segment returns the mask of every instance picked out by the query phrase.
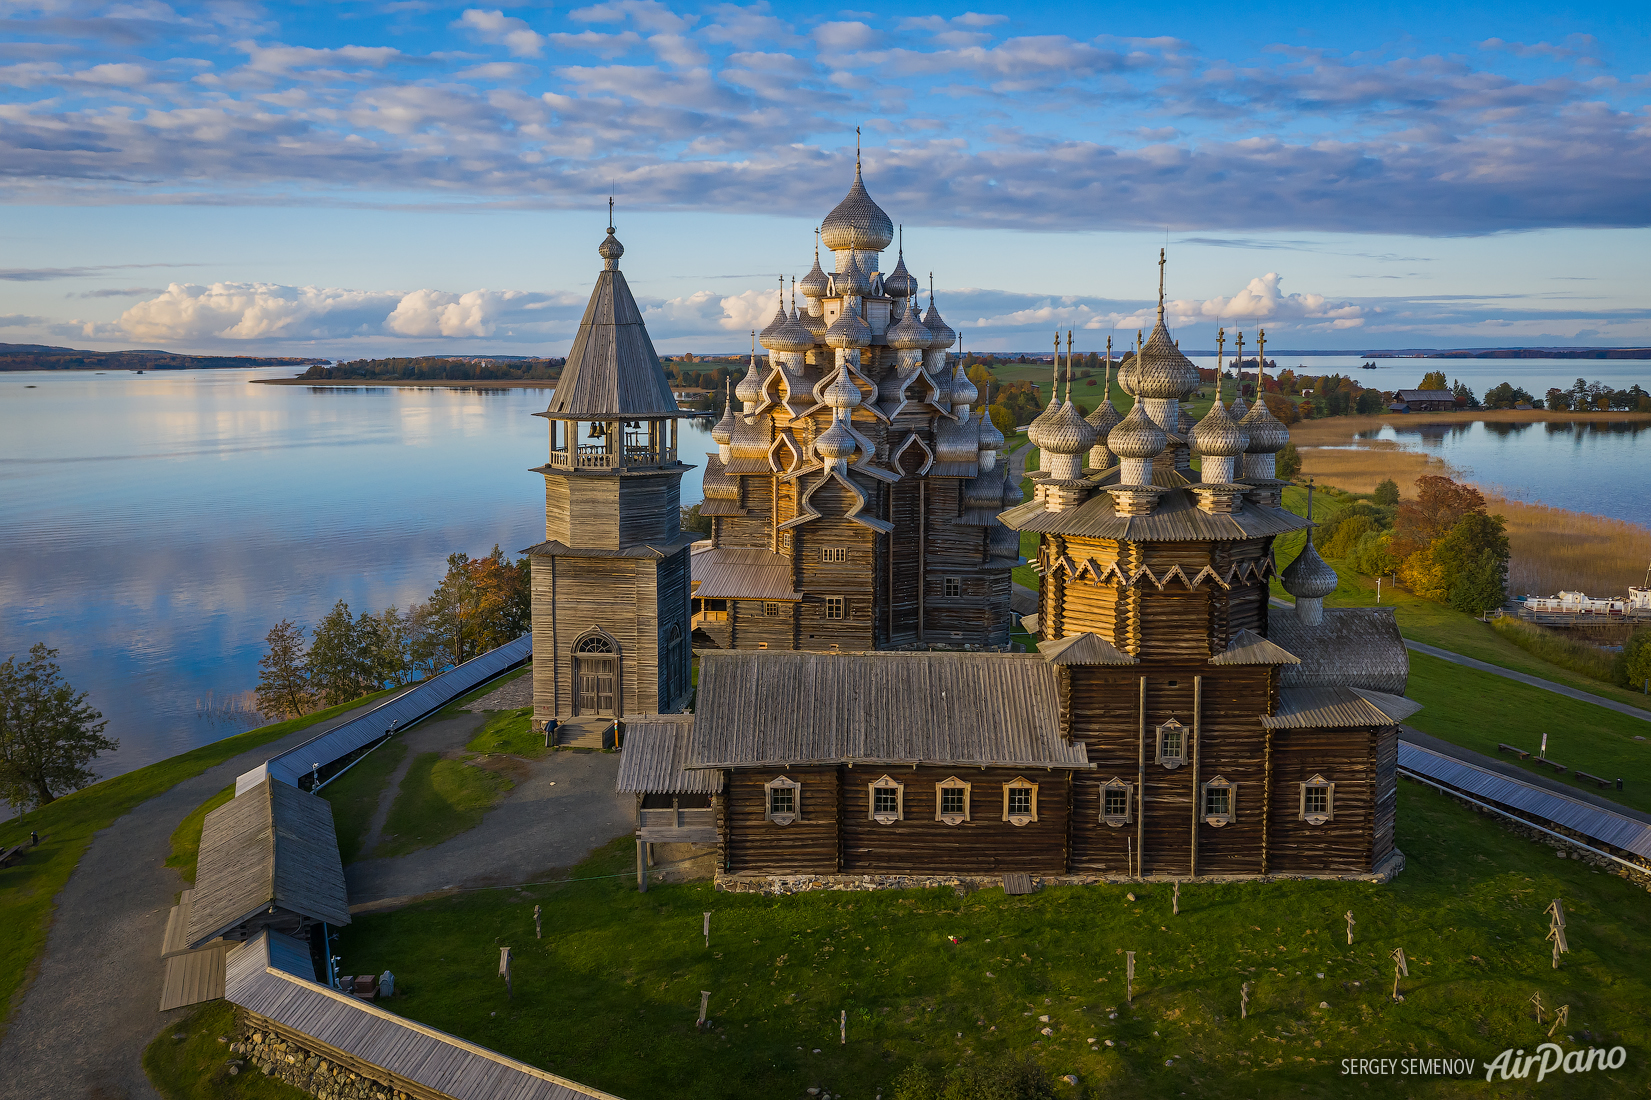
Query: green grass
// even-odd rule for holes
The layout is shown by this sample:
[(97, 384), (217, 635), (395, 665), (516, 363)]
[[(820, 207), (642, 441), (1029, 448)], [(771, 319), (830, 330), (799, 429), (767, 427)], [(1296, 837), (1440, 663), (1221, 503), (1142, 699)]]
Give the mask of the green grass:
[[(1340, 1058), (1464, 1055), (1484, 1062), (1509, 1046), (1531, 1050), (1541, 1039), (1527, 999), (1539, 991), (1546, 1006), (1571, 1005), (1569, 1032), (1632, 1051), (1626, 1070), (1566, 1077), (1554, 1096), (1624, 1096), (1651, 1038), (1644, 1006), (1651, 1002), (1651, 909), (1642, 890), (1510, 834), (1429, 789), (1401, 783), (1397, 836), (1410, 865), (1393, 883), (1304, 882), (1184, 885), (1173, 917), (1168, 884), (1066, 887), (1010, 899), (996, 888), (961, 897), (950, 890), (809, 893), (784, 897), (716, 893), (707, 882), (633, 890), (630, 839), (618, 839), (572, 873), (618, 877), (513, 891), (483, 891), (356, 919), (342, 933), (347, 970), (397, 973), (399, 997), (385, 1007), (619, 1096), (795, 1096), (816, 1085), (852, 1096), (888, 1095), (892, 1079), (913, 1060), (941, 1069), (957, 1061), (1028, 1054), (1054, 1074), (1076, 1073), (1093, 1096), (1345, 1096)], [(1533, 1096), (1527, 1082), (1483, 1084), (1482, 1071), (1473, 1085), (1403, 1076), (1361, 1078), (1357, 1094), (1370, 1097)], [(1543, 910), (1554, 897), (1565, 900), (1571, 954), (1551, 970)], [(1411, 962), (1402, 1004), (1391, 1001), (1392, 949), (1403, 946)], [(1138, 951), (1134, 1005), (1124, 1003), (1123, 950)], [(514, 1000), (495, 973), (501, 944), (514, 952)], [(711, 990), (712, 1031), (694, 1029), (700, 990)], [(1249, 1019), (1238, 1019), (1239, 986), (1252, 982)], [(533, 904), (545, 905), (545, 939), (533, 938)], [(838, 1044), (838, 1012), (848, 1011), (848, 1045)], [(1344, 911), (1357, 919), (1355, 944), (1346, 945)], [(700, 936), (702, 911), (712, 912), (709, 949)], [(1038, 1035), (1042, 1014), (1051, 1015), (1052, 1037)], [(1119, 1044), (1091, 1051), (1087, 1037)]]
[(376, 857), (394, 857), (441, 843), (478, 825), (487, 810), (514, 785), (508, 778), (463, 759), (444, 758), (438, 753), (425, 753), (415, 757), (404, 778), (387, 818), (382, 841), (372, 854)]
[(231, 783), (204, 802), (183, 819), (171, 835), (170, 842), (170, 853), (165, 862), (167, 866), (177, 868), (186, 882), (193, 885), (196, 880), (197, 863), (204, 825), (204, 819), (207, 814), (231, 800), (235, 794), (235, 784)]
[(1612, 683), (1613, 656), (1599, 647), (1576, 640), (1564, 634), (1506, 614), (1490, 621), (1493, 631), (1513, 644), (1547, 662), (1605, 683)]
[(531, 664), (525, 664), (520, 668), (505, 674), (478, 687), (458, 699), (450, 702), (431, 718), (437, 720), (455, 717), (464, 713), (469, 713), (468, 706), (505, 684), (531, 672)]
[(537, 759), (547, 754), (543, 732), (532, 729), (532, 707), (490, 713), (491, 717), (477, 732), (466, 747), (472, 751), (487, 754), (505, 754)]
[(55, 897), (65, 884), (93, 835), (148, 799), (243, 752), (342, 713), (382, 694), (227, 738), (88, 787), (0, 825), (0, 848), (25, 841), (33, 828), (45, 841), (17, 864), (0, 870), (0, 925), (7, 933), (0, 937), (0, 1039), (32, 971), (33, 963), (45, 942)]
[[(179, 1023), (165, 1027), (144, 1051), (143, 1066), (152, 1085), (165, 1100), (306, 1100), (308, 1095), (274, 1078), (267, 1078), (247, 1060), (229, 1051), (228, 1045), (217, 1042), (218, 1036), (235, 1036), (234, 1007), (220, 999), (201, 1006)], [(240, 1072), (232, 1076), (228, 1071), (231, 1060), (241, 1061)]]
[(323, 786), (319, 794), (331, 803), (341, 859), (347, 865), (362, 856), (361, 847), (390, 775), (406, 756), (407, 744), (396, 737), (373, 750), (337, 778)]

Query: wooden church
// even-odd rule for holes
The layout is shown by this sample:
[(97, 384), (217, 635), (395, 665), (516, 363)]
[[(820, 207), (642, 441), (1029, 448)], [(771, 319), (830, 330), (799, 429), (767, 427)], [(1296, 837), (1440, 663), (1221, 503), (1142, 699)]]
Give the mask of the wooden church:
[[(688, 542), (674, 527), (678, 465), (672, 444), (674, 405), (617, 266), (618, 241), (604, 243), (606, 266), (552, 406), (546, 543), (534, 549), (536, 717), (583, 708), (586, 660), (615, 662), (614, 707), (625, 716), (619, 789), (638, 797), (640, 845), (673, 840), (717, 844), (722, 888), (883, 883), (1027, 873), (1058, 881), (1134, 878), (1390, 877), (1404, 862), (1394, 843), (1398, 724), (1418, 707), (1403, 697), (1409, 660), (1389, 609), (1324, 609), (1337, 577), (1311, 546), (1311, 523), (1283, 508), (1273, 461), (1289, 434), (1265, 406), (1216, 403), (1194, 424), (1182, 405), (1200, 379), (1164, 325), (1162, 255), (1158, 323), (1119, 373), (1135, 404), (1121, 417), (1108, 400), (1086, 418), (1059, 388), (1029, 434), (1041, 457), (1027, 501), (970, 383), (943, 356), (954, 337), (932, 309), (920, 318), (902, 260), (886, 278), (876, 268), (890, 235), (858, 172), (823, 234), (837, 270), (804, 278), (808, 309), (780, 313), (763, 335), (769, 362), (753, 363), (719, 424), (706, 478), (706, 508), (717, 530), (687, 568)], [(1037, 651), (1009, 651), (1006, 580), (1023, 532), (1038, 537)], [(1269, 609), (1275, 539), (1304, 532), (1305, 549), (1279, 577), (1295, 608)], [(700, 672), (688, 715), (685, 650), (677, 644), (692, 599)]]

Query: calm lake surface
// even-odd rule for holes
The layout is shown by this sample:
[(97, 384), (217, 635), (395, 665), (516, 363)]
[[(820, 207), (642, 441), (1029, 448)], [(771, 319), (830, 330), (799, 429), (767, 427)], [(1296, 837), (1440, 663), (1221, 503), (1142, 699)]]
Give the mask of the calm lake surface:
[[(266, 630), (283, 617), (311, 626), (341, 597), (357, 612), (426, 599), (454, 550), (485, 555), (496, 542), (510, 554), (543, 540), (543, 480), (528, 470), (546, 462), (547, 422), (531, 415), (548, 405), (549, 389), (475, 390), (386, 388), (344, 389), (254, 385), (252, 378), (291, 376), (280, 371), (172, 371), (148, 373), (29, 372), (0, 374), (0, 660), (40, 640), (57, 649), (66, 675), (104, 713), (121, 749), (98, 762), (102, 775), (118, 774), (249, 727), (209, 706), (253, 688)], [(682, 480), (684, 503), (700, 500), (700, 455), (714, 448), (705, 425), (683, 422), (682, 459), (697, 464)]]
[[(253, 688), (265, 632), (282, 617), (310, 626), (341, 597), (357, 612), (426, 599), (454, 550), (483, 555), (496, 543), (512, 553), (543, 539), (543, 479), (529, 471), (547, 457), (546, 389), (492, 390), (285, 387), (250, 384), (291, 372), (274, 370), (147, 373), (30, 372), (0, 374), (0, 659), (40, 640), (58, 649), (66, 674), (104, 712), (122, 748), (98, 764), (110, 776), (237, 732), (248, 724), (208, 706)], [(1456, 466), (1522, 497), (1643, 522), (1651, 509), (1645, 477), (1646, 432), (1612, 431), (1603, 420), (1583, 430), (1468, 425), (1437, 434), (1395, 434), (1402, 443), (1437, 450)], [(1538, 393), (1582, 375), (1620, 388), (1651, 377), (1651, 362), (1450, 360), (1436, 364), (1479, 390), (1507, 379)], [(1414, 387), (1433, 361), (1385, 360), (1380, 371), (1357, 372), (1366, 385)], [(682, 452), (688, 463), (714, 447), (705, 424), (684, 423)], [(1321, 356), (1301, 363), (1325, 372), (1357, 370), (1357, 360)], [(683, 502), (700, 500), (700, 469), (683, 478)]]

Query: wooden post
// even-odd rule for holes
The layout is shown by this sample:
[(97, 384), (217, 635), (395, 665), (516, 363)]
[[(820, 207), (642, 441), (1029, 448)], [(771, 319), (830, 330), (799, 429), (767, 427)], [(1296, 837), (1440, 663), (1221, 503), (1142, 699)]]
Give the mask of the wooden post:
[(541, 906), (536, 904), (534, 908), (534, 919), (536, 939), (542, 939), (542, 910)]
[(1348, 910), (1345, 915), (1347, 924), (1347, 942), (1350, 946), (1353, 942), (1353, 927), (1356, 922), (1352, 911)]
[(1241, 988), (1241, 1019), (1247, 1018), (1247, 1008), (1249, 997), (1249, 982), (1244, 982)]
[(846, 1009), (840, 1011), (840, 1043), (846, 1046)]
[(1395, 962), (1395, 976), (1393, 994), (1393, 1000), (1401, 999), (1398, 992), (1400, 976), (1408, 976), (1408, 966), (1406, 957), (1402, 946), (1393, 950), (1391, 957)]
[(1145, 741), (1147, 722), (1146, 713), (1147, 679), (1143, 675), (1140, 679), (1139, 690), (1138, 740), (1137, 824), (1138, 828), (1135, 847), (1136, 877), (1144, 877), (1145, 765)]
[(1192, 815), (1189, 868), (1189, 876), (1195, 879), (1197, 875), (1197, 854), (1201, 793), (1199, 788), (1201, 727), (1201, 675), (1194, 675), (1194, 690), (1192, 745), (1192, 774), (1191, 779), (1192, 801)]
[(708, 949), (709, 943), (709, 929), (711, 914), (710, 912), (703, 912), (703, 930), (705, 941), (705, 945)]
[(1179, 880), (1174, 884), (1172, 896), (1172, 915), (1178, 915)]
[(1262, 810), (1261, 874), (1265, 876), (1268, 872), (1268, 862), (1269, 826), (1272, 785), (1272, 732), (1269, 728), (1265, 735), (1265, 775)]
[(1135, 969), (1135, 951), (1126, 951), (1126, 1002), (1132, 1004), (1132, 986)]
[(1568, 1022), (1569, 1005), (1562, 1005), (1556, 1012), (1553, 1023), (1549, 1030), (1548, 1035), (1551, 1038), (1555, 1030), (1563, 1024)]
[(499, 973), (505, 980), (507, 992), (507, 999), (512, 999), (513, 995), (511, 971), (511, 949), (507, 946), (501, 948), (499, 968)]
[(710, 991), (701, 991), (701, 1001), (698, 1020), (696, 1026), (702, 1030), (707, 1024), (708, 1001), (711, 995)]
[(1543, 1007), (1539, 990), (1531, 996), (1530, 1001), (1535, 1007), (1536, 1021), (1539, 1026), (1542, 1021)]
[(636, 864), (637, 884), (639, 892), (647, 892), (647, 868), (644, 841), (637, 839)]

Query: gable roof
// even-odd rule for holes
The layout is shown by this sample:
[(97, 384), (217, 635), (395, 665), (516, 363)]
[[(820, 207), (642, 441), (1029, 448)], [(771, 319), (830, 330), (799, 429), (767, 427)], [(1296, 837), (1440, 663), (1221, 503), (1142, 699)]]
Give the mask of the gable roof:
[(1137, 658), (1117, 648), (1111, 643), (1091, 632), (1085, 632), (1055, 640), (1038, 643), (1037, 648), (1045, 659), (1056, 665), (1068, 666), (1083, 665), (1131, 665), (1140, 663)]
[(1210, 658), (1208, 663), (1218, 665), (1286, 665), (1299, 663), (1299, 658), (1275, 643), (1248, 629), (1243, 629), (1232, 637), (1226, 650)]
[(695, 598), (782, 601), (800, 601), (803, 594), (793, 589), (793, 566), (790, 558), (761, 548), (713, 547), (696, 543), (691, 558), (692, 593)]
[(1085, 746), (1067, 742), (1060, 734), (1055, 668), (1038, 654), (885, 652), (848, 654), (769, 651), (703, 652), (688, 768), (779, 767), (847, 763), (1089, 768)]
[(1421, 704), (1399, 696), (1351, 687), (1316, 687), (1281, 690), (1277, 714), (1260, 718), (1263, 726), (1269, 729), (1322, 729), (1382, 727), (1397, 724), (1421, 709)]
[(1411, 390), (1399, 390), (1395, 392), (1395, 400), (1403, 402), (1414, 401), (1445, 401), (1454, 402), (1455, 398), (1454, 392), (1450, 390), (1428, 390), (1415, 389)]
[(722, 786), (720, 773), (708, 770), (689, 770), (686, 765), (695, 719), (693, 715), (654, 715), (641, 719), (623, 721), (622, 751), (616, 788), (619, 793), (718, 793)]
[(219, 936), (272, 906), (338, 926), (350, 923), (346, 886), (329, 802), (287, 783), (267, 779), (206, 815), (199, 854), (197, 879), (185, 942), (192, 947)]
[(679, 410), (636, 303), (622, 273), (616, 269), (599, 271), (593, 291), (558, 383), (545, 414), (553, 418), (605, 420), (678, 416)]

